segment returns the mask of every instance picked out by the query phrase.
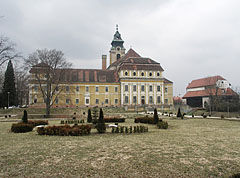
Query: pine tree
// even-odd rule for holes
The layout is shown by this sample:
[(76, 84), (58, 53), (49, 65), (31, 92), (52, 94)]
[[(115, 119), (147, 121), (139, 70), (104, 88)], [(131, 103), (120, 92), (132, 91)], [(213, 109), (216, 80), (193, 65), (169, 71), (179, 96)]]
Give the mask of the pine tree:
[(157, 114), (157, 109), (155, 107), (154, 112), (154, 124), (156, 124), (160, 121), (161, 122), (163, 120), (160, 119), (159, 121), (158, 112)]
[(28, 117), (27, 112), (28, 111), (24, 110), (24, 114), (22, 119), (23, 123), (28, 123)]
[(5, 107), (8, 106), (8, 102), (9, 104), (9, 106), (16, 105), (14, 106), (18, 105), (18, 101), (16, 92), (15, 81), (13, 66), (11, 60), (9, 60), (6, 72), (5, 73), (5, 77), (3, 87), (3, 104)]
[(102, 109), (100, 109), (99, 119), (97, 124), (96, 127), (98, 131), (98, 133), (104, 133), (106, 129), (104, 118)]
[(90, 123), (92, 122), (92, 118), (91, 111), (92, 110), (88, 109), (88, 113), (87, 122)]

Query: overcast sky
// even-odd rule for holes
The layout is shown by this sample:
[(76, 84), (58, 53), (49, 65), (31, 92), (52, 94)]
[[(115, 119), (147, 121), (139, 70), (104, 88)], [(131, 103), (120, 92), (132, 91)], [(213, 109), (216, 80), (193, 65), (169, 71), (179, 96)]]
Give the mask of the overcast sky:
[(36, 50), (46, 48), (51, 49), (55, 48), (64, 52), (66, 59), (73, 63), (74, 68), (101, 68), (101, 54), (109, 54), (110, 44), (113, 38), (116, 24), (119, 24), (119, 30), (125, 43), (123, 44), (127, 50), (131, 47), (143, 57), (148, 57), (160, 63), (165, 70), (164, 76), (174, 82), (174, 95), (183, 95), (188, 84), (191, 80), (215, 75), (220, 75), (225, 78), (235, 87), (240, 86), (240, 9), (240, 0), (129, 0), (43, 0), (0, 0), (0, 17), (0, 34), (10, 38), (13, 42), (17, 44), (17, 49), (25, 57)]

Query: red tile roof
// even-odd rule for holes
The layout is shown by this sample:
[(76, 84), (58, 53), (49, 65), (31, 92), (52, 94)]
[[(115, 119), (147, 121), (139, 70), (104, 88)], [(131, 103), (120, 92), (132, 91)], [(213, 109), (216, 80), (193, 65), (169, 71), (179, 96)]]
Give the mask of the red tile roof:
[[(214, 95), (212, 96), (216, 95), (216, 88), (211, 89), (209, 88), (205, 90), (195, 91), (190, 91), (186, 93), (183, 97), (183, 98), (198, 97), (206, 97), (212, 95)], [(235, 96), (239, 95), (230, 88), (227, 88), (226, 92), (225, 93), (222, 89), (218, 89), (217, 92), (217, 96)]]
[(209, 77), (200, 79), (194, 80), (187, 86), (187, 89), (192, 88), (196, 88), (200, 87), (209, 86), (215, 85), (218, 80), (225, 80), (223, 77), (219, 76), (212, 76), (214, 77)]

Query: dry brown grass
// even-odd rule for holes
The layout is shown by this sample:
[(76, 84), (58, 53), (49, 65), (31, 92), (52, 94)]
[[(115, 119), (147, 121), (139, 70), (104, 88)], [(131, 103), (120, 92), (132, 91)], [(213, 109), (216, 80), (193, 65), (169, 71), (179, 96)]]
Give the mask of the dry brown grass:
[[(159, 130), (153, 125), (148, 125), (149, 129), (149, 133), (133, 134), (112, 134), (110, 128), (106, 134), (97, 134), (94, 129), (91, 135), (79, 137), (41, 136), (37, 135), (36, 131), (20, 134), (9, 133), (11, 123), (0, 122), (0, 177), (100, 177), (225, 177), (240, 172), (240, 122), (203, 119), (197, 119), (179, 120), (170, 118), (165, 119), (169, 124), (169, 130)], [(119, 125), (134, 125), (133, 119), (129, 118), (127, 122)], [(59, 121), (53, 121), (49, 124), (59, 124)]]

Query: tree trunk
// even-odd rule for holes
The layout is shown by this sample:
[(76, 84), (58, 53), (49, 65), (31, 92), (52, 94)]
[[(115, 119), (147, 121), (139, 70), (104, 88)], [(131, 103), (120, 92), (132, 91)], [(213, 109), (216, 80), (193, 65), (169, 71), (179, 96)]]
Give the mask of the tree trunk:
[(50, 104), (46, 103), (46, 118), (49, 118), (50, 116)]

